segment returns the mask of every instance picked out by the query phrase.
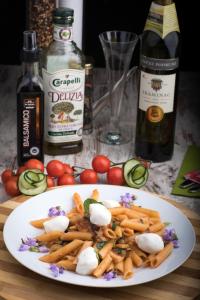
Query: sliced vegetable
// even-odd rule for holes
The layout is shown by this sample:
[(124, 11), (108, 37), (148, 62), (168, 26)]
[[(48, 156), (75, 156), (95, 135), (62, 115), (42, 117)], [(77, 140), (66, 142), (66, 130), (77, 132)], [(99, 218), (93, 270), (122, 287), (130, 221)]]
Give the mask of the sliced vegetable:
[(19, 178), (18, 184), (20, 192), (26, 195), (36, 195), (41, 193), (45, 191), (47, 187), (47, 176), (39, 170), (37, 169), (32, 169), (30, 170), (26, 170), (23, 172), (21, 174)]
[(139, 160), (133, 159), (131, 159), (125, 163), (124, 166), (124, 177), (126, 182), (128, 186), (135, 188), (139, 188), (143, 186), (147, 181), (149, 172), (148, 171), (147, 167), (145, 167)]

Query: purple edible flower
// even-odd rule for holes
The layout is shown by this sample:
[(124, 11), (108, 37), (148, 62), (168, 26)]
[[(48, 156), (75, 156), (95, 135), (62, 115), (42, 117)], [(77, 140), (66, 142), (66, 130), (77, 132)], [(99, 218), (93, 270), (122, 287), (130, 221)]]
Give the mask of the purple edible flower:
[(60, 206), (55, 206), (57, 207), (51, 207), (49, 210), (48, 215), (49, 217), (60, 216), (64, 216), (65, 215), (65, 211), (63, 209), (62, 211)]
[(112, 271), (108, 272), (104, 274), (104, 280), (105, 278), (108, 282), (109, 281), (117, 277), (117, 276), (116, 272)]
[(63, 274), (64, 270), (62, 267), (58, 267), (57, 265), (53, 264), (51, 264), (50, 267), (51, 272), (52, 272), (54, 277), (58, 277), (60, 275), (58, 274)]
[(31, 246), (36, 247), (34, 246), (38, 246), (37, 240), (34, 238), (27, 238), (27, 240), (23, 241), (23, 243), (31, 247)]
[[(18, 250), (21, 251), (28, 251), (26, 250), (34, 251), (31, 249), (36, 248), (37, 248), (38, 244), (36, 239), (32, 238), (27, 238), (26, 240), (22, 240), (22, 244), (20, 246)], [(35, 252), (37, 252), (36, 250)]]
[(177, 236), (174, 228), (170, 228), (168, 229), (166, 228), (163, 235), (163, 240), (166, 242), (170, 242), (171, 240), (172, 244), (173, 242), (174, 248), (178, 248), (179, 247), (179, 243), (178, 238)]
[(29, 250), (30, 246), (27, 245), (22, 243), (19, 248), (18, 251), (25, 251)]
[(49, 252), (49, 249), (45, 246), (39, 246), (38, 249), (40, 253), (45, 253)]
[(124, 195), (120, 196), (121, 199), (119, 203), (123, 206), (128, 208), (132, 207), (130, 206), (133, 205), (133, 201), (136, 199), (135, 196), (130, 194), (131, 193), (127, 193)]

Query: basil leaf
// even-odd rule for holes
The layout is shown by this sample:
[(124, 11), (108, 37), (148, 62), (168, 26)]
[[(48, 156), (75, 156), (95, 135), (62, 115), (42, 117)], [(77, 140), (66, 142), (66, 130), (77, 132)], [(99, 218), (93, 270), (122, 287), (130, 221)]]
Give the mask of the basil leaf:
[(85, 200), (83, 204), (84, 206), (84, 211), (86, 216), (90, 215), (89, 214), (89, 208), (90, 204), (99, 204), (103, 205), (103, 203), (99, 202), (98, 202), (95, 200), (91, 198), (89, 198)]
[(107, 242), (105, 241), (101, 241), (103, 242), (98, 242), (96, 243), (96, 247), (98, 250), (102, 249)]

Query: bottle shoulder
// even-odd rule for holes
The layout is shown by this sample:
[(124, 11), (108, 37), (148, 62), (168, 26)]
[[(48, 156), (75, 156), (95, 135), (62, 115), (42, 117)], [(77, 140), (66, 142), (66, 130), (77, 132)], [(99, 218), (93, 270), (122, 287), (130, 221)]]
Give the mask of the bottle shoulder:
[(175, 58), (179, 56), (180, 40), (180, 35), (178, 32), (174, 31), (169, 33), (164, 39), (160, 37), (157, 33), (156, 33), (152, 31), (148, 30), (143, 33), (141, 41), (141, 53), (146, 56), (154, 58), (159, 58), (164, 59)]
[(43, 56), (43, 65), (44, 67), (47, 71), (52, 72), (58, 71), (62, 69), (84, 69), (85, 64), (85, 60), (84, 56), (82, 52), (73, 41), (65, 43), (61, 42), (53, 41), (50, 46), (46, 51)]
[(22, 92), (42, 92), (44, 91), (42, 82), (42, 78), (39, 76), (35, 76), (31, 77), (26, 75), (23, 75), (19, 77), (17, 83), (17, 93)]

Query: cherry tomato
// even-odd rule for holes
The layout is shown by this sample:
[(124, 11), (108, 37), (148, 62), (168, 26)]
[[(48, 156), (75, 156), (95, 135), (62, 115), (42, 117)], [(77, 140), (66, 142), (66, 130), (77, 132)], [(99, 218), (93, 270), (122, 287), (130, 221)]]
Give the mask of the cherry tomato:
[(51, 160), (47, 165), (46, 170), (47, 168), (47, 172), (50, 177), (59, 177), (63, 175), (64, 173), (64, 167), (62, 162), (58, 160)]
[(107, 156), (101, 155), (97, 155), (97, 156), (93, 158), (92, 162), (92, 166), (94, 170), (98, 173), (104, 173), (108, 172), (108, 171), (110, 167), (110, 161)]
[(13, 175), (13, 171), (10, 169), (6, 169), (2, 172), (1, 177), (1, 179), (3, 183), (4, 185), (9, 178), (10, 180)]
[(31, 159), (27, 161), (24, 166), (27, 168), (25, 169), (38, 169), (42, 171), (43, 173), (44, 171), (44, 164), (40, 161), (37, 159)]
[(124, 182), (123, 169), (119, 167), (114, 167), (110, 169), (109, 170), (107, 173), (107, 181), (109, 184), (118, 185), (123, 185), (125, 181)]
[(17, 171), (17, 175), (19, 175), (27, 169), (26, 166), (20, 166)]
[(80, 182), (86, 184), (92, 184), (97, 183), (98, 179), (97, 173), (93, 170), (91, 169), (87, 169), (83, 171), (80, 175)]
[(58, 183), (59, 187), (61, 185), (71, 185), (75, 184), (75, 180), (73, 176), (69, 174), (66, 174), (62, 175), (62, 176), (58, 178)]
[(18, 188), (18, 178), (17, 176), (13, 176), (10, 180), (9, 178), (7, 182), (6, 180), (5, 186), (5, 190), (7, 194), (13, 197), (17, 196), (21, 193), (20, 192)]
[(64, 169), (64, 173), (66, 174), (73, 175), (74, 172), (72, 168), (69, 164), (63, 163)]
[(50, 177), (51, 176), (47, 176), (47, 187), (50, 188), (55, 186), (55, 183), (54, 178)]

